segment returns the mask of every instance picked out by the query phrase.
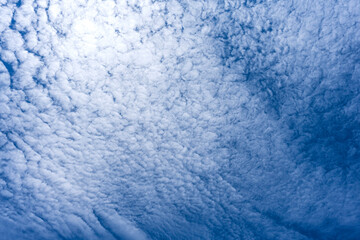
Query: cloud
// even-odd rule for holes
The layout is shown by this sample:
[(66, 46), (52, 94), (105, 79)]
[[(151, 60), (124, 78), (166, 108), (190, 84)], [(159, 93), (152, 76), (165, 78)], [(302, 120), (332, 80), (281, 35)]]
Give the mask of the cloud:
[(106, 212), (102, 211), (96, 211), (95, 209), (94, 213), (95, 215), (98, 219), (101, 225), (111, 233), (115, 238), (124, 239), (146, 239), (146, 235), (138, 229), (131, 223), (126, 219), (125, 219), (120, 216), (114, 211), (110, 211)]
[(0, 233), (6, 239), (324, 239), (332, 238), (355, 239), (359, 234), (359, 206), (357, 197), (360, 187), (358, 176), (359, 166), (359, 82), (360, 74), (359, 55), (358, 6), (357, 2), (319, 1), (310, 5), (300, 1), (187, 1), (107, 1), (0, 1)]

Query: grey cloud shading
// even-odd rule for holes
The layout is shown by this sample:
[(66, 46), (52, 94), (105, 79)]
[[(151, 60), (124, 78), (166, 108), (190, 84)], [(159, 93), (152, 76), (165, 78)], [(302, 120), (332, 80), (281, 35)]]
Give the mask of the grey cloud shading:
[(10, 239), (356, 239), (360, 234), (359, 124), (360, 116), (360, 33), (359, 29), (360, 5), (357, 0), (337, 1), (248, 1), (158, 1), (66, 0), (0, 1), (0, 238)]

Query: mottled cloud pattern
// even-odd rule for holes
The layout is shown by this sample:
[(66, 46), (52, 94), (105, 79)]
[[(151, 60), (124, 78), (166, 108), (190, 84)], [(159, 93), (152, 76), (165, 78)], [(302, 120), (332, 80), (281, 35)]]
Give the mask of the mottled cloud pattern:
[(153, 1), (119, 0), (0, 0), (0, 239), (10, 239), (264, 239), (357, 239), (360, 235), (360, 3), (356, 0), (324, 0), (318, 1), (296, 0)]

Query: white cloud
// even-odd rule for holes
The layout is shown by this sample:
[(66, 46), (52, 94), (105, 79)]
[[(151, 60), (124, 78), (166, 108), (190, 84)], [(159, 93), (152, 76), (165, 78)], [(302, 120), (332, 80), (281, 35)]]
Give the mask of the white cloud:
[(12, 12), (11, 8), (3, 7), (1, 8), (0, 9), (0, 32), (2, 32), (8, 28), (11, 22), (13, 12), (12, 14)]
[(246, 1), (186, 1), (70, 1), (0, 1), (0, 233), (7, 239), (285, 239), (335, 238), (352, 239), (359, 234), (356, 223), (360, 215), (357, 197), (360, 186), (357, 176), (359, 149), (358, 143), (359, 51), (358, 13), (355, 2), (320, 1), (308, 6), (301, 1), (286, 2)]

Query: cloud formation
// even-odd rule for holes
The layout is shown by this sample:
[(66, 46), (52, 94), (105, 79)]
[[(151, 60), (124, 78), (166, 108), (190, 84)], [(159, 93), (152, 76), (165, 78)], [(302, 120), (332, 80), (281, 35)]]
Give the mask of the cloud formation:
[(64, 0), (10, 1), (0, 0), (0, 234), (6, 239), (355, 239), (360, 235), (359, 174), (360, 94), (360, 56), (359, 4), (356, 0), (338, 1), (257, 1), (253, 0), (221, 1), (162, 1)]

